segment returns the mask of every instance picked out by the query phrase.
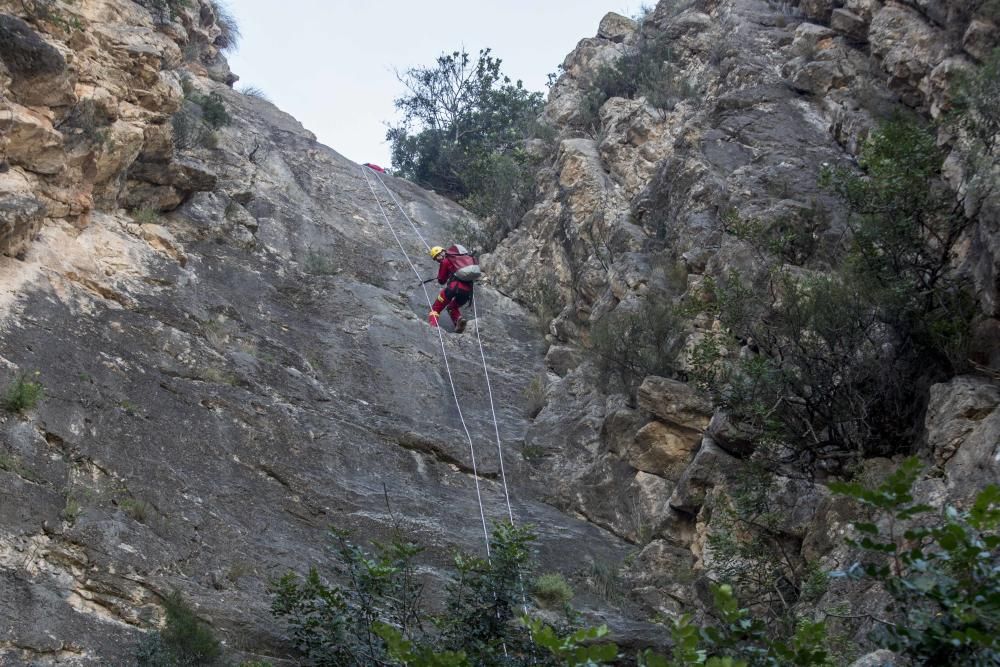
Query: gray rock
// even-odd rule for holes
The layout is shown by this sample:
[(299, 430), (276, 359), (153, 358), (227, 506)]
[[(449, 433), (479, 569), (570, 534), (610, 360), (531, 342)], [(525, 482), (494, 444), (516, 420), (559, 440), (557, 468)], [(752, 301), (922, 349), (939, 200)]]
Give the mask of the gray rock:
[(66, 67), (65, 59), (57, 49), (49, 44), (23, 20), (8, 14), (0, 14), (0, 56), (9, 72), (15, 77), (28, 79), (44, 75), (62, 74)]
[(44, 204), (31, 196), (16, 195), (10, 195), (0, 196), (0, 253), (7, 256), (18, 256), (25, 251), (41, 227), (45, 211)]
[(610, 12), (602, 18), (598, 28), (598, 37), (619, 43), (623, 41), (634, 33), (638, 29), (638, 25), (634, 20), (613, 12)]
[(980, 61), (984, 61), (989, 55), (1000, 43), (1000, 36), (996, 22), (980, 19), (974, 19), (969, 25), (962, 39), (962, 47), (969, 54)]
[(734, 423), (729, 414), (723, 410), (718, 410), (713, 414), (706, 431), (718, 445), (732, 455), (744, 458), (753, 452), (754, 445), (754, 434), (738, 423)]
[(670, 507), (688, 514), (696, 514), (705, 502), (708, 492), (716, 487), (724, 485), (738, 473), (741, 465), (739, 461), (715, 445), (711, 438), (705, 437), (693, 460), (684, 471), (669, 501)]
[(849, 10), (842, 8), (837, 8), (832, 11), (830, 22), (831, 28), (845, 35), (850, 39), (860, 43), (867, 42), (867, 37), (868, 23), (862, 18)]
[(835, 4), (833, 0), (803, 0), (800, 4), (800, 8), (808, 18), (819, 21), (821, 23), (828, 23), (833, 8)]
[(73, 77), (66, 67), (66, 62), (59, 50), (47, 42), (24, 21), (14, 16), (0, 13), (0, 57), (12, 78), (11, 89), (22, 103), (29, 105), (42, 105), (61, 106), (74, 102)]
[(637, 400), (640, 407), (648, 412), (665, 421), (693, 431), (702, 432), (707, 428), (713, 412), (710, 401), (689, 384), (675, 380), (650, 375), (642, 383), (637, 392)]
[(938, 464), (943, 466), (948, 473), (946, 478), (949, 493), (955, 500), (966, 501), (987, 485), (1000, 479), (1000, 386), (984, 378), (961, 376), (950, 381), (932, 386), (926, 419), (927, 441)]
[(558, 375), (563, 376), (576, 368), (581, 363), (582, 357), (582, 351), (574, 347), (558, 345), (552, 345), (546, 353), (545, 360), (546, 366)]
[(880, 649), (880, 650), (870, 653), (862, 657), (851, 663), (850, 667), (898, 667), (904, 664), (896, 654), (886, 649)]

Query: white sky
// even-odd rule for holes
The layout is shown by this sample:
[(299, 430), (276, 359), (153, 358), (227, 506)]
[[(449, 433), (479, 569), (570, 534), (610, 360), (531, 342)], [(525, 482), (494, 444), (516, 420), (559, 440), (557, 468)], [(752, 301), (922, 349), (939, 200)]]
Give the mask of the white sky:
[(389, 165), (389, 147), (385, 140), (385, 122), (397, 119), (392, 100), (404, 92), (393, 71), (431, 64), (439, 54), (464, 47), (472, 54), (487, 46), (503, 61), (502, 70), (513, 79), (521, 78), (528, 89), (545, 91), (546, 74), (554, 71), (581, 38), (595, 36), (600, 19), (610, 10), (629, 16), (637, 13), (642, 3), (634, 0), (409, 0), (227, 0), (243, 36), (239, 48), (227, 56), (232, 70), (241, 77), (236, 87), (251, 85), (263, 90), (270, 100), (316, 134), (319, 140), (354, 161)]

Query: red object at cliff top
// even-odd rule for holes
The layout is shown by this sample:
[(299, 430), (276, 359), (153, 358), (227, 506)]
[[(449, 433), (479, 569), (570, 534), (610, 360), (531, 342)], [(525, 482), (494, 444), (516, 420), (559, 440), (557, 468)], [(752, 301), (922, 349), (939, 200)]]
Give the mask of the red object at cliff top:
[(371, 163), (365, 163), (363, 166), (367, 167), (373, 170), (381, 173), (385, 173), (385, 169), (381, 167), (378, 165)]

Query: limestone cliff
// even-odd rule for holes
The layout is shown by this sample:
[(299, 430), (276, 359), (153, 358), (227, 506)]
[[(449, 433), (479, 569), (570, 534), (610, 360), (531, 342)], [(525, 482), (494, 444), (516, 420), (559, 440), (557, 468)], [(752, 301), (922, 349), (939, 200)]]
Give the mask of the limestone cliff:
[[(353, 528), (361, 541), (385, 537), (395, 524), (430, 549), (421, 570), (431, 579), (440, 577), (454, 550), (481, 552), (483, 536), (469, 454), (442, 367), (437, 337), (427, 325), (425, 297), (380, 215), (384, 205), (402, 233), (406, 223), (377, 181), (379, 204), (357, 166), (317, 142), (299, 123), (264, 100), (236, 93), (216, 45), (220, 34), (210, 2), (138, 4), (124, 0), (0, 3), (0, 123), (5, 170), (0, 177), (4, 256), (0, 261), (2, 384), (5, 390), (22, 378), (44, 386), (44, 399), (22, 412), (4, 411), (0, 424), (0, 659), (3, 664), (130, 664), (140, 633), (162, 622), (162, 597), (177, 588), (222, 636), (233, 658), (257, 655), (279, 662), (290, 650), (269, 610), (268, 581), (330, 560), (328, 527)], [(551, 507), (524, 474), (518, 445), (528, 424), (521, 406), (523, 390), (542, 368), (541, 341), (529, 316), (516, 304), (487, 288), (479, 290), (477, 325), (490, 367), (515, 518), (537, 525), (547, 568), (586, 571), (593, 562), (620, 562), (628, 543), (589, 523)], [(506, 518), (495, 439), (475, 335), (446, 338), (453, 370), (478, 457), (486, 522)], [(426, 238), (441, 242), (462, 209), (405, 182), (383, 177)], [(434, 270), (414, 235), (405, 233), (404, 244), (429, 275)], [(221, 106), (229, 120), (212, 127), (209, 114)]]
[[(430, 549), (422, 572), (440, 581), (452, 549), (480, 550), (482, 533), (468, 450), (425, 315), (425, 299), (381, 215), (384, 205), (413, 258), (424, 250), (383, 190), (372, 191), (360, 170), (264, 99), (239, 94), (220, 50), (227, 40), (212, 1), (0, 0), (0, 362), (0, 386), (27, 378), (44, 386), (45, 398), (26, 411), (4, 411), (0, 431), (0, 660), (5, 664), (129, 664), (138, 636), (162, 621), (162, 596), (179, 589), (222, 636), (234, 658), (294, 660), (268, 610), (267, 580), (329, 559), (327, 527), (352, 528), (363, 540), (383, 537), (396, 525)], [(821, 164), (850, 164), (871, 128), (894, 107), (935, 117), (947, 110), (953, 74), (983, 59), (998, 39), (995, 23), (965, 3), (804, 0), (792, 3), (757, 0), (664, 0), (640, 23), (612, 14), (568, 56), (544, 113), (557, 147), (539, 175), (539, 202), (485, 262), (495, 286), (478, 289), (479, 318), (470, 329), (485, 341), (516, 520), (536, 525), (543, 568), (566, 572), (577, 586), (576, 605), (610, 622), (623, 644), (664, 641), (640, 620), (704, 609), (715, 564), (707, 536), (723, 530), (717, 512), (744, 457), (737, 428), (681, 378), (646, 377), (634, 397), (600, 390), (587, 338), (595, 321), (652, 293), (690, 299), (709, 278), (756, 267), (753, 251), (722, 224), (725, 211), (797, 219), (820, 203), (830, 214), (814, 232), (817, 245), (835, 245), (844, 233), (844, 206), (816, 183)], [(996, 477), (1000, 398), (995, 378), (969, 374), (930, 390), (923, 450), (943, 471), (921, 491), (938, 504)], [(613, 60), (643, 35), (665, 36), (671, 42), (679, 89), (669, 108), (613, 96), (599, 108), (596, 126), (580, 123), (581, 102), (597, 67)], [(796, 560), (833, 568), (847, 557), (838, 538), (853, 516), (815, 480), (781, 477), (769, 499), (784, 510), (779, 535)], [(940, 137), (954, 154), (949, 175), (974, 221), (961, 247), (961, 267), (973, 280), (981, 313), (982, 365), (997, 368), (998, 201), (971, 198), (960, 138)], [(489, 403), (476, 338), (445, 339), (477, 453), (487, 521), (506, 517)], [(445, 242), (466, 213), (453, 203), (397, 179), (383, 177), (426, 239)], [(544, 334), (518, 300), (532, 306), (540, 284), (555, 284), (560, 308)], [(693, 323), (695, 336), (719, 325), (703, 318)], [(892, 464), (882, 459), (865, 464), (873, 476)]]
[[(556, 315), (548, 328), (546, 403), (528, 430), (525, 442), (538, 452), (537, 477), (559, 481), (550, 491), (553, 502), (641, 546), (641, 553), (624, 571), (633, 595), (668, 617), (711, 603), (706, 584), (722, 575), (708, 538), (730, 529), (721, 521), (746, 452), (738, 431), (693, 387), (677, 379), (646, 377), (632, 403), (628, 395), (602, 393), (588, 341), (592, 327), (610, 312), (632, 306), (653, 294), (675, 302), (697, 302), (707, 280), (725, 281), (731, 270), (750, 275), (762, 269), (753, 249), (726, 226), (726, 213), (767, 220), (786, 219), (808, 230), (815, 248), (833, 248), (845, 238), (845, 205), (819, 184), (822, 165), (852, 164), (870, 131), (897, 110), (937, 119), (948, 111), (957, 73), (977, 66), (1000, 41), (995, 18), (982, 3), (842, 1), (662, 0), (640, 23), (612, 14), (566, 58), (548, 101), (543, 120), (556, 132), (555, 148), (540, 175), (540, 200), (486, 262), (491, 273), (528, 303), (539, 298), (539, 285), (558, 284)], [(921, 491), (935, 506), (965, 500), (976, 489), (998, 480), (996, 370), (933, 386), (924, 431), (914, 442), (942, 471)], [(971, 278), (980, 310), (976, 355), (983, 367), (998, 366), (997, 262), (1000, 257), (1000, 198), (975, 196), (969, 180), (997, 178), (995, 154), (990, 172), (971, 174), (963, 171), (965, 144), (943, 125), (938, 142), (951, 152), (945, 171), (972, 222), (955, 259), (956, 269)], [(836, 541), (851, 519), (821, 484), (794, 476), (779, 477), (766, 502), (783, 518), (773, 534), (797, 563), (835, 569), (850, 557)], [(600, 106), (596, 124), (588, 123), (586, 98), (600, 69), (650, 38), (667, 39), (676, 69), (676, 97), (668, 105), (612, 96)], [(687, 346), (720, 325), (703, 317), (694, 319)], [(798, 272), (824, 271), (821, 262), (793, 267)], [(876, 472), (892, 465), (882, 459), (864, 464)], [(810, 213), (818, 208), (825, 212), (820, 225)]]

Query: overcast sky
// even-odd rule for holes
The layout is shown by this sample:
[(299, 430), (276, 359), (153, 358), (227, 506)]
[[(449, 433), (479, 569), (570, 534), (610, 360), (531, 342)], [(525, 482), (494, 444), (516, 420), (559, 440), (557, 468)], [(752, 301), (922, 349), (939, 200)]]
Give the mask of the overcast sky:
[(439, 54), (465, 47), (471, 54), (486, 46), (503, 60), (503, 72), (534, 90), (545, 90), (546, 74), (554, 71), (581, 38), (595, 36), (600, 19), (609, 11), (634, 16), (642, 3), (630, 0), (518, 0), (492, 1), (424, 0), (228, 0), (228, 6), (237, 20), (243, 36), (239, 48), (228, 56), (231, 68), (241, 78), (236, 87), (250, 85), (262, 89), (272, 102), (301, 121), (319, 140), (354, 161), (389, 165), (389, 148), (385, 141), (385, 122), (396, 118), (392, 100), (403, 92), (393, 70), (432, 64)]

